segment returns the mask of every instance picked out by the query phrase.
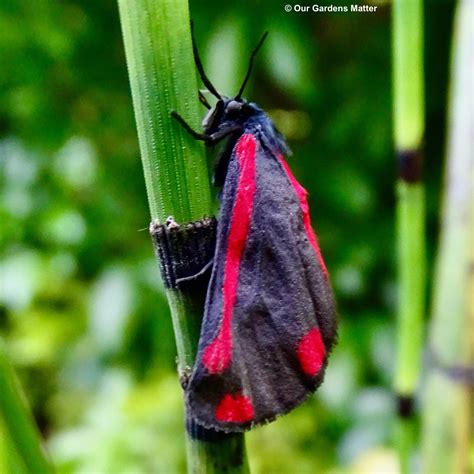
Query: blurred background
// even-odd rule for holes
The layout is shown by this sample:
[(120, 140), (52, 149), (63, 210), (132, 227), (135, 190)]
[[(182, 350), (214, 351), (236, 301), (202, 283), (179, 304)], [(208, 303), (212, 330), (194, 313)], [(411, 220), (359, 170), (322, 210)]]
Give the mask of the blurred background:
[[(175, 372), (176, 353), (170, 316), (147, 229), (149, 217), (116, 2), (3, 0), (0, 7), (0, 274), (0, 335), (20, 378), (58, 472), (93, 473), (185, 472), (182, 396)], [(391, 134), (390, 4), (378, 2), (377, 13), (286, 13), (282, 1), (237, 2), (189, 1), (205, 69), (219, 91), (236, 93), (245, 72), (249, 53), (265, 29), (271, 33), (259, 56), (246, 95), (269, 112), (294, 150), (289, 162), (300, 182), (308, 189), (312, 218), (335, 289), (340, 313), (340, 341), (332, 356), (324, 385), (306, 404), (276, 422), (251, 432), (246, 438), (252, 472), (395, 472), (396, 460), (392, 436), (394, 405), (390, 387), (394, 358), (395, 257), (394, 252), (394, 186), (396, 171)], [(437, 239), (445, 141), (445, 124), (453, 2), (428, 2), (425, 11), (425, 64), (427, 129), (425, 138), (428, 221), (428, 260), (430, 276)]]

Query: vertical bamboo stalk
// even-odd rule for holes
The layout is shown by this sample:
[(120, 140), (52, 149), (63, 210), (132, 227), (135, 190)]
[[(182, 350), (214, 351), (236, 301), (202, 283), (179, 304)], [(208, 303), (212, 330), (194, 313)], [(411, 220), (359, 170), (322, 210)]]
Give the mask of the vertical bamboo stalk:
[(451, 81), (446, 180), (441, 235), (433, 295), (433, 313), (430, 328), (430, 342), (431, 362), (427, 379), (423, 416), (422, 461), (423, 472), (468, 473), (474, 469), (474, 465), (469, 466), (469, 444), (472, 434), (473, 407), (472, 393), (474, 381), (474, 170), (474, 97), (472, 91), (474, 80), (474, 7), (471, 1), (461, 0), (456, 12)]
[(409, 456), (413, 440), (413, 395), (417, 386), (420, 369), (420, 353), (423, 335), (423, 318), (425, 307), (425, 237), (424, 232), (425, 210), (424, 188), (422, 178), (422, 146), (424, 131), (423, 35), (423, 7), (422, 0), (394, 0), (392, 16), (393, 96), (394, 139), (399, 164), (399, 177), (397, 185), (397, 243), (398, 283), (397, 347), (394, 388), (398, 401), (398, 411), (399, 455), (402, 472), (409, 472)]
[(51, 473), (52, 469), (47, 460), (39, 434), (26, 404), (25, 399), (14, 373), (6, 357), (4, 349), (0, 343), (0, 440), (2, 444), (0, 455), (4, 457), (0, 465), (17, 466), (19, 473), (26, 472), (37, 474), (44, 474)]
[[(198, 87), (192, 50), (189, 14), (187, 0), (118, 0), (119, 9), (145, 180), (152, 219), (162, 222), (169, 216), (173, 216), (176, 222), (185, 223), (198, 220), (210, 215), (212, 211), (208, 175), (203, 145), (189, 137), (177, 123), (170, 118), (170, 111), (175, 110), (182, 114), (191, 125), (198, 129), (199, 105), (197, 98)], [(230, 436), (222, 434), (217, 442), (201, 441), (188, 437), (187, 443), (188, 465), (189, 472), (209, 473), (222, 471), (239, 473), (247, 470), (243, 436)], [(169, 289), (167, 294), (171, 310), (178, 352), (179, 371), (184, 372), (193, 366), (199, 334), (202, 295), (189, 294), (179, 290)]]

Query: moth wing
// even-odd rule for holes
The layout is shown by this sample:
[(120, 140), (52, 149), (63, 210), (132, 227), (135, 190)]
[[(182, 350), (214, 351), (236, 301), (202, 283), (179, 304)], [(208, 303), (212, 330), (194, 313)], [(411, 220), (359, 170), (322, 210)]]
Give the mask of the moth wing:
[(234, 148), (221, 197), (221, 215), (218, 225), (215, 259), (207, 296), (196, 363), (187, 391), (188, 415), (205, 427), (230, 432), (237, 432), (270, 421), (301, 403), (322, 381), (328, 355), (336, 336), (336, 322), (333, 298), (326, 270), (310, 225), (305, 191), (297, 182), (281, 156), (268, 150), (257, 135), (244, 134)]

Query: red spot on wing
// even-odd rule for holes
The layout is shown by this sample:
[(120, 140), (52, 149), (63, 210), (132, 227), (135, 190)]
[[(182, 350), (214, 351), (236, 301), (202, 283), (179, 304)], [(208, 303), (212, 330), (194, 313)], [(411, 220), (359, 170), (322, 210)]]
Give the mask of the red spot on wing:
[(321, 253), (316, 236), (312, 228), (310, 219), (308, 202), (307, 201), (307, 192), (296, 179), (292, 173), (288, 165), (282, 156), (278, 154), (278, 158), (286, 173), (299, 199), (303, 218), (303, 222), (308, 239), (311, 245), (315, 251), (323, 272), (326, 278), (328, 277), (328, 272), (323, 259)]
[(236, 154), (240, 167), (240, 172), (228, 235), (224, 270), (223, 291), (223, 311), (220, 329), (216, 337), (205, 349), (203, 355), (203, 365), (212, 373), (222, 373), (230, 364), (232, 357), (232, 334), (231, 323), (237, 292), (240, 262), (245, 246), (250, 225), (256, 187), (256, 141), (252, 134), (243, 134), (236, 145)]
[(310, 376), (315, 376), (321, 368), (323, 364), (325, 353), (325, 348), (322, 340), (320, 331), (316, 328), (313, 328), (300, 339), (297, 350), (297, 355), (304, 373)]
[(229, 422), (242, 423), (250, 421), (254, 418), (254, 408), (249, 398), (239, 393), (234, 396), (227, 394), (223, 397), (215, 411), (215, 416), (218, 421), (223, 422)]

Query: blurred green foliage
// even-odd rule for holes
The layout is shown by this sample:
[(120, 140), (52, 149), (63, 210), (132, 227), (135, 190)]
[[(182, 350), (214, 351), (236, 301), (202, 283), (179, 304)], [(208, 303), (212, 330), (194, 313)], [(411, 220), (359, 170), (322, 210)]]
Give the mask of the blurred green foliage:
[[(147, 230), (149, 218), (116, 5), (114, 1), (67, 0), (62, 2), (4, 0), (0, 7), (0, 223), (0, 334), (16, 367), (59, 472), (184, 472), (185, 466), (181, 392), (175, 373), (175, 349), (170, 317)], [(376, 14), (286, 14), (283, 2), (226, 2), (195, 0), (189, 5), (208, 73), (219, 91), (235, 93), (246, 68), (248, 53), (266, 28), (270, 33), (246, 95), (269, 111), (288, 139), (295, 155), (288, 161), (309, 193), (312, 216), (338, 298), (341, 326), (340, 341), (330, 361), (326, 381), (315, 397), (293, 413), (247, 435), (252, 472), (379, 472), (393, 468), (395, 460), (391, 439), (392, 405), (390, 386), (394, 355), (394, 181), (396, 174), (391, 137), (390, 6), (380, 3)], [(427, 132), (426, 136), (429, 251), (432, 257), (438, 224), (438, 204), (444, 142), (444, 125), (452, 3), (440, 2), (426, 9)]]

